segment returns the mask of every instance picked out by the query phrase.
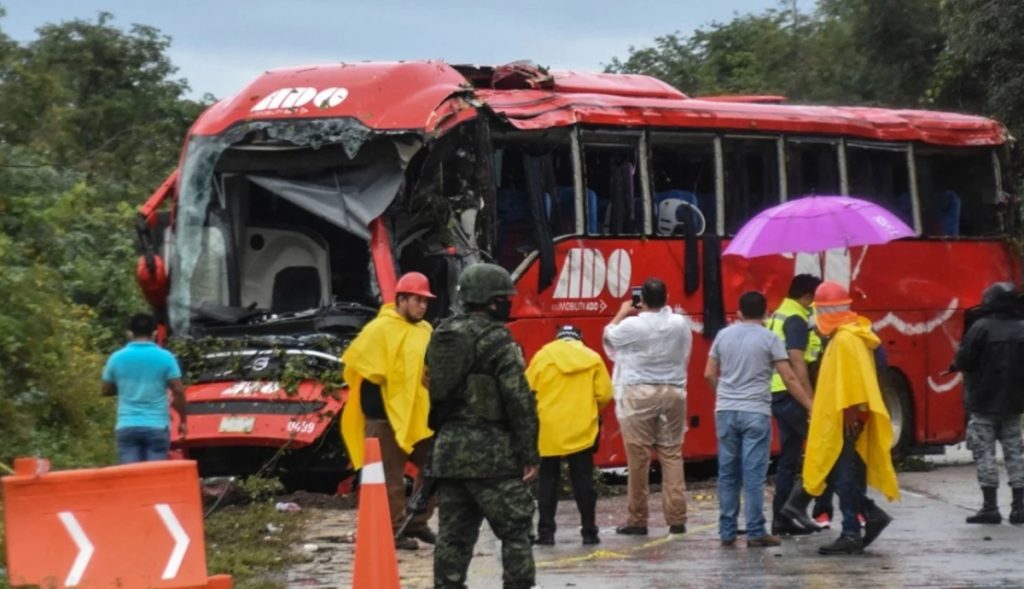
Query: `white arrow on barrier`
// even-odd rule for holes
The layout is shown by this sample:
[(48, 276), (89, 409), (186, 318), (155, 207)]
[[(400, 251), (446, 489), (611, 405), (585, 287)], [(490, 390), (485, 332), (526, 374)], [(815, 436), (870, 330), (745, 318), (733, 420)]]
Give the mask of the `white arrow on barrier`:
[(77, 586), (89, 563), (94, 551), (94, 547), (86, 535), (72, 512), (59, 512), (58, 516), (64, 526), (75, 543), (78, 549), (78, 553), (65, 581), (64, 586), (71, 587)]
[(175, 541), (175, 546), (163, 572), (162, 579), (164, 580), (171, 579), (177, 576), (179, 570), (190, 542), (190, 538), (181, 526), (171, 507), (167, 504), (158, 504), (154, 506), (166, 527)]

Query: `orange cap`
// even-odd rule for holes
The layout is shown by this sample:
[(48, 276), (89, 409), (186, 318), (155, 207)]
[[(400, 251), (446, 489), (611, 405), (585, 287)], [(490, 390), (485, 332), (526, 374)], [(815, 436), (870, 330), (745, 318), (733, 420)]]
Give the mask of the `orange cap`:
[(417, 272), (410, 272), (401, 276), (396, 285), (395, 290), (396, 294), (411, 294), (429, 298), (437, 298), (430, 290), (428, 278), (424, 274)]
[(837, 329), (839, 325), (850, 323), (856, 320), (857, 315), (850, 310), (851, 298), (846, 288), (836, 282), (826, 281), (817, 286), (814, 298), (815, 320), (818, 330), (825, 335), (829, 335)]

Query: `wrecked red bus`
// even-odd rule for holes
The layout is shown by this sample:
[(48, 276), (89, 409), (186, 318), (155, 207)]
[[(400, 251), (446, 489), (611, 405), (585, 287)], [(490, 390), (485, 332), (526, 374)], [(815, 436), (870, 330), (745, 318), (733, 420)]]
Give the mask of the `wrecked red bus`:
[[(984, 118), (926, 111), (786, 105), (759, 97), (692, 98), (650, 76), (548, 71), (525, 63), (487, 67), (425, 62), (326, 64), (269, 71), (232, 97), (213, 104), (191, 127), (178, 169), (141, 208), (139, 231), (147, 253), (139, 262), (140, 281), (189, 370), (189, 436), (173, 446), (198, 461), (203, 475), (245, 474), (277, 467), (287, 475), (333, 484), (346, 466), (336, 423), (345, 398), (337, 356), (382, 303), (391, 299), (397, 274), (414, 270), (426, 273), (436, 294), (427, 316), (435, 321), (453, 312), (460, 269), (478, 260), (494, 261), (512, 271), (518, 289), (509, 326), (529, 357), (565, 323), (577, 325), (589, 346), (601, 350), (601, 330), (633, 286), (654, 275), (667, 282), (671, 306), (688, 317), (696, 333), (688, 389), (687, 458), (714, 456), (713, 395), (701, 378), (710, 338), (734, 313), (738, 294), (760, 288), (776, 306), (795, 273), (811, 272), (850, 286), (855, 309), (872, 319), (889, 357), (885, 394), (902, 447), (959, 442), (964, 434), (960, 376), (946, 373), (961, 333), (964, 310), (978, 303), (985, 284), (1018, 278), (1018, 256), (1007, 240), (1015, 206), (1003, 191), (1001, 166), (1008, 137), (1001, 124)], [(806, 194), (850, 194), (881, 203), (914, 227), (918, 237), (880, 246), (750, 259), (720, 256), (721, 249), (745, 221), (768, 206)], [(626, 463), (613, 409), (607, 408), (597, 464), (607, 467)]]

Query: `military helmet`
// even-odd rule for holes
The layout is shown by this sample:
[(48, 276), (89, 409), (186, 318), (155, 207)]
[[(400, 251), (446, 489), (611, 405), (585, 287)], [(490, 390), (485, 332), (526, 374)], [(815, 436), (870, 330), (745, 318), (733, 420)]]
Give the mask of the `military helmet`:
[(494, 297), (503, 296), (510, 296), (515, 294), (515, 288), (510, 274), (500, 266), (488, 263), (478, 263), (470, 266), (463, 271), (459, 279), (458, 288), (460, 299), (463, 303), (478, 304), (488, 304)]

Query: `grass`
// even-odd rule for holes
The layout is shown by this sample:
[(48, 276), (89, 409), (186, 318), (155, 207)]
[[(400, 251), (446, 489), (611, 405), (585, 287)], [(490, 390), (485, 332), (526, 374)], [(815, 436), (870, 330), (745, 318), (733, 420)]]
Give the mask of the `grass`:
[(293, 549), (301, 539), (306, 516), (303, 512), (278, 512), (271, 501), (261, 501), (245, 505), (232, 505), (214, 512), (205, 522), (207, 558), (207, 567), (209, 574), (231, 574), (236, 589), (279, 589), (286, 587), (286, 570), (291, 565), (307, 558)]

